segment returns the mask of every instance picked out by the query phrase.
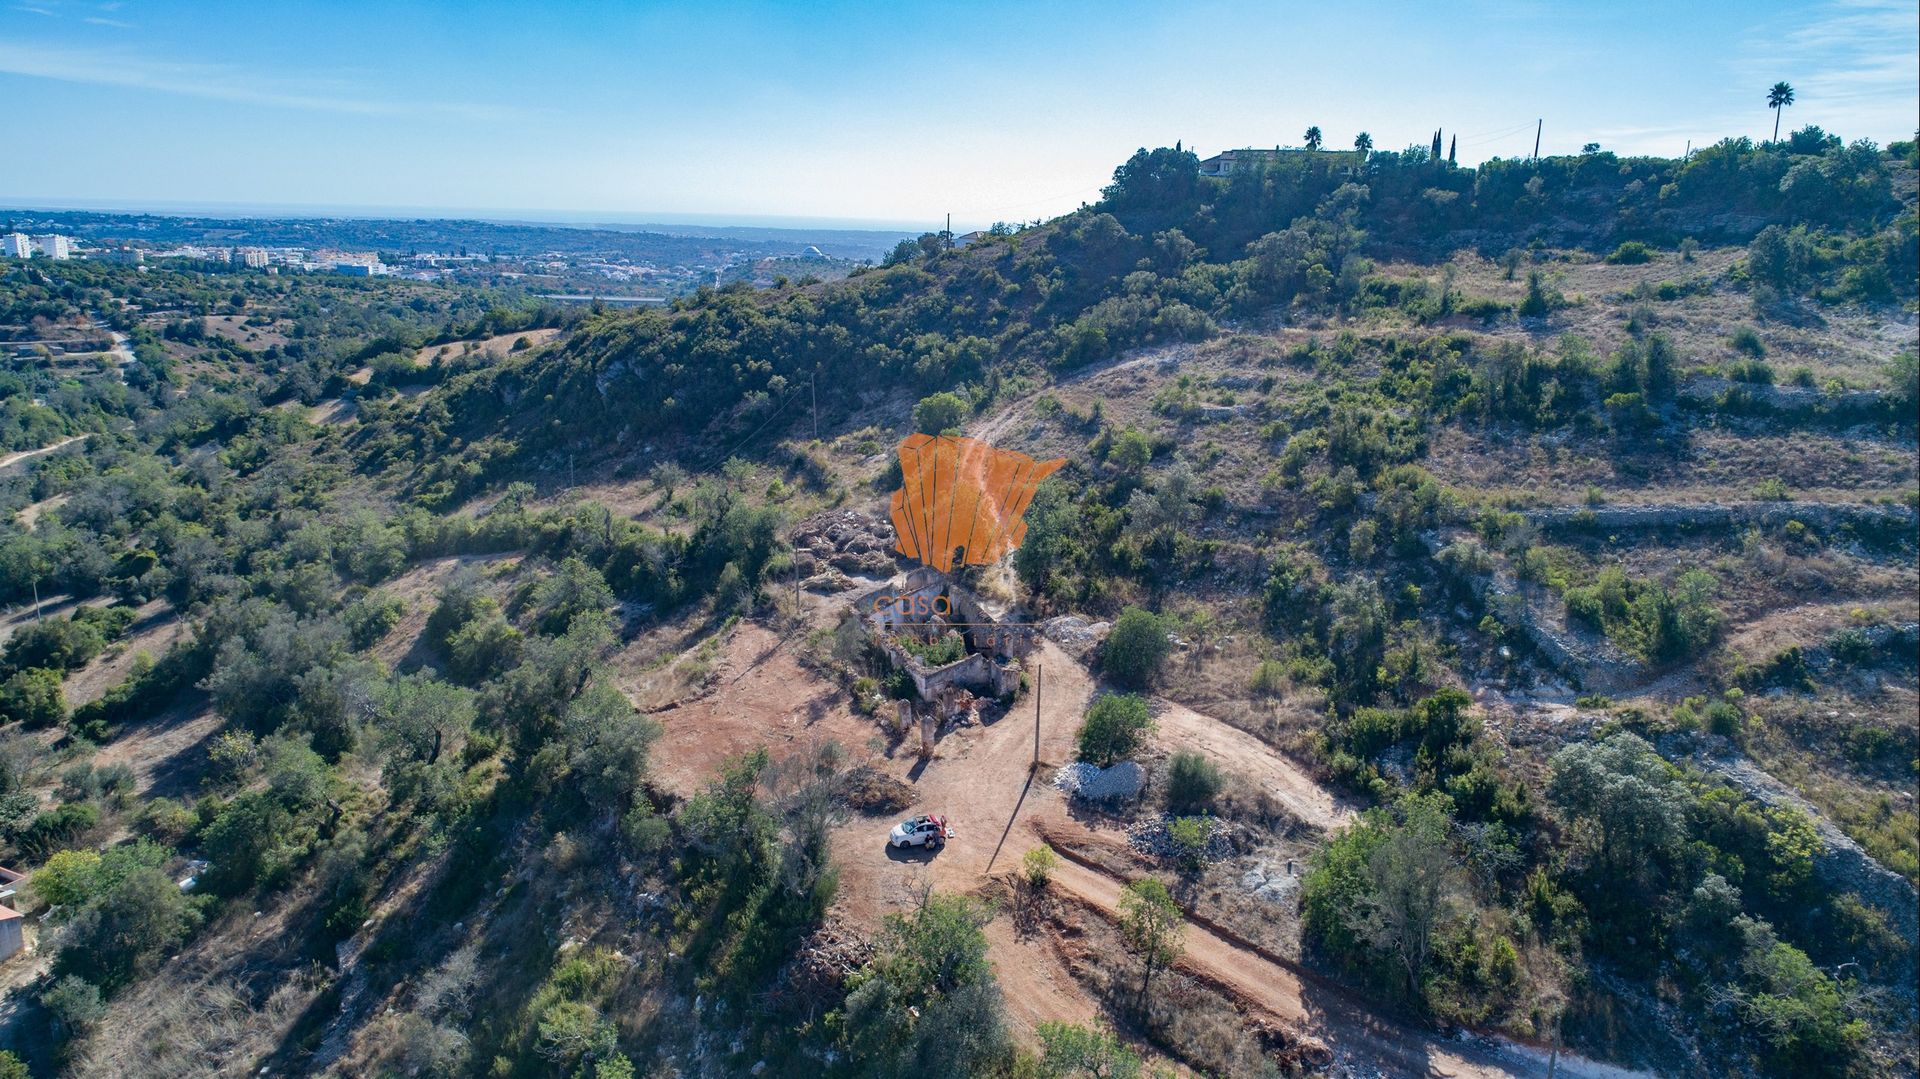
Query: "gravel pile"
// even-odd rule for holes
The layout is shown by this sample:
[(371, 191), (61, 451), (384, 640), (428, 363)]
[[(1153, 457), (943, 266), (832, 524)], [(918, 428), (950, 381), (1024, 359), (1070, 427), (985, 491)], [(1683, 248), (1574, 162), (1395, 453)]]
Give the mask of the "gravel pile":
[(1081, 761), (1057, 769), (1052, 784), (1063, 792), (1086, 799), (1097, 801), (1131, 800), (1138, 797), (1144, 785), (1144, 776), (1139, 765), (1132, 761), (1123, 761), (1105, 769)]
[(1077, 657), (1082, 657), (1103, 640), (1111, 628), (1110, 622), (1090, 622), (1080, 616), (1068, 615), (1046, 620), (1042, 625), (1042, 633)]
[[(1126, 830), (1130, 846), (1141, 853), (1158, 859), (1169, 860), (1179, 857), (1180, 853), (1168, 832), (1168, 823), (1175, 818), (1171, 813), (1159, 817), (1139, 820), (1129, 825)], [(1214, 818), (1205, 857), (1209, 861), (1221, 860), (1233, 855), (1233, 846), (1223, 822)]]

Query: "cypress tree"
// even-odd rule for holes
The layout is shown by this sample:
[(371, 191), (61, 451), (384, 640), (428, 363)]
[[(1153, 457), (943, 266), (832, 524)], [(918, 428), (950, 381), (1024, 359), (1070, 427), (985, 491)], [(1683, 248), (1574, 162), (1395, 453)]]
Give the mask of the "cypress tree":
[(1437, 128), (1433, 136), (1431, 151), (1431, 158), (1437, 162), (1441, 154), (1441, 131)]
[(1450, 139), (1449, 144), (1447, 158), (1449, 165), (1456, 165), (1456, 158), (1455, 153), (1457, 149), (1457, 134)]

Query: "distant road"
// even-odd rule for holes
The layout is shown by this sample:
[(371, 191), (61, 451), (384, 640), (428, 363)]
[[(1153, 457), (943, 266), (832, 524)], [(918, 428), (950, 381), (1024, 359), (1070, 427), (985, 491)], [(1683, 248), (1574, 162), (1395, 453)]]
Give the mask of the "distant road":
[(659, 297), (612, 296), (602, 295), (570, 294), (542, 294), (539, 298), (564, 302), (585, 303), (600, 302), (605, 304), (629, 306), (638, 305), (666, 305), (667, 299)]
[(66, 438), (42, 448), (19, 451), (0, 457), (0, 472), (21, 462), (53, 452), (64, 447), (91, 437), (89, 433)]

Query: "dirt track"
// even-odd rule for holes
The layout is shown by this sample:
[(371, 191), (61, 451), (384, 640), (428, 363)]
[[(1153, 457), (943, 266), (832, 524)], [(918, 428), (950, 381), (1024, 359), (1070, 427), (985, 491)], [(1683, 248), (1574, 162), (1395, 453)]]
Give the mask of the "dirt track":
[[(1114, 829), (1099, 830), (1073, 815), (1066, 799), (1046, 782), (1053, 766), (1071, 759), (1075, 732), (1096, 684), (1086, 669), (1049, 641), (1034, 657), (1040, 669), (1040, 769), (1032, 769), (1035, 746), (1033, 697), (994, 723), (950, 732), (927, 763), (903, 753), (873, 763), (913, 786), (918, 799), (913, 811), (946, 813), (957, 835), (940, 853), (893, 851), (884, 842), (891, 819), (856, 816), (835, 830), (833, 842), (841, 877), (836, 909), (851, 924), (877, 926), (886, 913), (906, 908), (922, 888), (975, 894), (1015, 871), (1025, 851), (1046, 843), (1065, 853), (1052, 884), (1058, 895), (1108, 919), (1116, 918), (1125, 881), (1074, 857), (1076, 847), (1116, 846)], [(1349, 992), (1218, 927), (1189, 920), (1179, 969), (1229, 996), (1246, 1011), (1319, 1038), (1345, 1059), (1392, 1075), (1473, 1076), (1544, 1075), (1545, 1064), (1505, 1045), (1455, 1042), (1377, 1015)], [(847, 712), (832, 689), (796, 663), (781, 639), (761, 627), (743, 626), (730, 645), (713, 693), (657, 715), (668, 729), (656, 751), (657, 770), (678, 790), (703, 781), (726, 755), (752, 747), (754, 735), (778, 748), (832, 735), (857, 752), (871, 726)], [(1288, 758), (1246, 733), (1180, 705), (1161, 707), (1158, 739), (1170, 746), (1194, 748), (1265, 789), (1306, 821), (1323, 828), (1344, 826), (1352, 816)], [(1024, 1034), (1046, 1019), (1090, 1023), (1102, 1009), (1046, 939), (1021, 938), (1004, 917), (987, 927), (991, 951), (1014, 1027)], [(1614, 1079), (1629, 1073), (1562, 1056), (1559, 1075)], [(777, 692), (784, 706), (768, 709), (767, 694)]]
[(73, 444), (90, 438), (91, 434), (82, 434), (65, 438), (43, 447), (10, 453), (0, 457), (0, 470), (4, 470), (22, 462), (48, 454)]
[(1339, 803), (1332, 794), (1284, 755), (1245, 731), (1176, 703), (1159, 701), (1156, 710), (1157, 738), (1169, 748), (1191, 750), (1206, 756), (1226, 771), (1253, 782), (1301, 820), (1325, 831), (1345, 827), (1354, 818), (1352, 809)]

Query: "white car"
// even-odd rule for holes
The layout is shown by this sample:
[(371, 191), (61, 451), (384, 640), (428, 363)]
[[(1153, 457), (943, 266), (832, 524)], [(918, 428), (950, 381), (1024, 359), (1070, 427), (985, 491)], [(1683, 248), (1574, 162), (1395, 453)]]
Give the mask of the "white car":
[(908, 819), (895, 826), (889, 834), (889, 845), (894, 848), (920, 846), (939, 849), (947, 838), (951, 838), (954, 834), (943, 816), (923, 815)]

